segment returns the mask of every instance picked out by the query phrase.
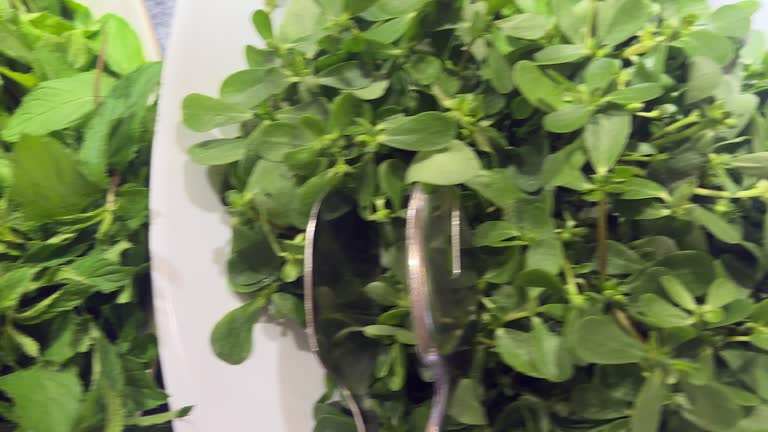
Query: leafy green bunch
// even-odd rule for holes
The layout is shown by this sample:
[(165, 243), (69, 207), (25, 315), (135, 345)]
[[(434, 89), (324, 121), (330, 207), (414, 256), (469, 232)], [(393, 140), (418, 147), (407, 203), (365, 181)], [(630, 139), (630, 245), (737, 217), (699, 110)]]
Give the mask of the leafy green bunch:
[(149, 290), (147, 238), (148, 200), (148, 162), (161, 64), (145, 62), (140, 42), (126, 21), (113, 14), (94, 20), (87, 8), (71, 0), (0, 1), (0, 431), (81, 432), (89, 431), (168, 430), (166, 424), (180, 413), (167, 412), (166, 395), (160, 388), (155, 337), (149, 332), (148, 301)]
[[(768, 424), (768, 224), (768, 126), (765, 109), (768, 81), (764, 34), (749, 29), (758, 1), (742, 1), (712, 11), (706, 0), (292, 0), (278, 32), (271, 23), (273, 5), (252, 15), (265, 46), (245, 48), (249, 67), (225, 79), (219, 97), (191, 94), (184, 101), (184, 122), (197, 132), (240, 123), (239, 137), (204, 141), (188, 150), (193, 161), (224, 168), (224, 198), (232, 218), (234, 241), (228, 266), (230, 286), (248, 301), (224, 317), (211, 334), (218, 356), (231, 363), (244, 362), (251, 350), (251, 327), (266, 310), (275, 318), (302, 321), (300, 273), (306, 222), (312, 204), (330, 188), (355, 196), (360, 216), (379, 228), (382, 237), (380, 274), (364, 291), (386, 310), (372, 326), (350, 329), (381, 343), (382, 354), (360, 377), (372, 398), (364, 407), (383, 421), (382, 431), (422, 431), (431, 398), (430, 377), (415, 357), (404, 274), (404, 209), (412, 183), (452, 187), (461, 192), (463, 211), (474, 233), (471, 247), (480, 275), (471, 287), (477, 295), (477, 335), (466, 349), (471, 359), (466, 375), (457, 377), (446, 431), (763, 432)], [(354, 431), (348, 415), (331, 399), (332, 388), (316, 408), (317, 431)]]

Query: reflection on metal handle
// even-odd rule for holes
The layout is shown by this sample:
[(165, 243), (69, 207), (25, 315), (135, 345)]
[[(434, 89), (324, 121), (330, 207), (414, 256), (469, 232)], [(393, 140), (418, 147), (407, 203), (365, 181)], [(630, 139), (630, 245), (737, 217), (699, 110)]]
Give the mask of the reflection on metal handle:
[(441, 432), (444, 419), (446, 414), (450, 393), (450, 377), (447, 371), (444, 363), (441, 358), (436, 357), (430, 366), (434, 376), (434, 384), (433, 397), (429, 420), (426, 428), (426, 432)]
[(452, 264), (452, 273), (455, 278), (460, 275), (462, 271), (461, 252), (461, 212), (458, 200), (459, 199), (453, 198), (451, 213), (451, 242)]
[[(439, 350), (435, 336), (436, 331), (432, 309), (430, 287), (430, 271), (427, 264), (429, 252), (426, 237), (427, 225), (434, 222), (430, 217), (430, 197), (424, 190), (420, 185), (413, 190), (408, 207), (406, 228), (408, 275), (408, 285), (412, 310), (412, 323), (417, 342), (417, 348), (422, 361), (432, 371), (434, 379), (433, 399), (429, 418), (425, 432), (441, 432), (451, 392), (451, 377)], [(461, 250), (461, 213), (457, 196), (450, 194), (450, 226), (444, 227), (450, 238), (451, 257), (450, 270), (454, 278), (462, 273)]]

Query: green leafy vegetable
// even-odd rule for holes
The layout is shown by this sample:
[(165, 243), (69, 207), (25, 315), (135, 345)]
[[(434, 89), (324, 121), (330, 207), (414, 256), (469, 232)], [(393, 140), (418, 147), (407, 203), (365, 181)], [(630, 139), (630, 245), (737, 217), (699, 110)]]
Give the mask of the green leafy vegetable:
[[(713, 11), (707, 0), (358, 0), (290, 0), (279, 30), (273, 10), (257, 11), (253, 21), (267, 48), (247, 48), (248, 69), (226, 78), (219, 99), (193, 94), (186, 99), (184, 119), (193, 131), (240, 123), (239, 137), (201, 142), (188, 150), (193, 161), (225, 171), (222, 197), (233, 222), (233, 246), (229, 266), (230, 288), (244, 296), (244, 306), (227, 315), (213, 331), (214, 349), (227, 361), (238, 363), (249, 357), (251, 326), (263, 312), (279, 320), (301, 321), (302, 265), (308, 211), (329, 189), (349, 197), (349, 204), (379, 235), (380, 264), (369, 280), (357, 281), (365, 299), (381, 307), (379, 316), (335, 315), (339, 338), (360, 338), (377, 349), (376, 358), (363, 364), (355, 355), (348, 365), (373, 371), (354, 385), (366, 390), (365, 410), (374, 414), (384, 432), (425, 430), (433, 381), (413, 347), (404, 232), (408, 196), (417, 182), (428, 191), (449, 191), (461, 199), (463, 277), (454, 279), (457, 297), (469, 297), (469, 309), (451, 297), (437, 307), (436, 328), (456, 326), (473, 331), (449, 342), (459, 349), (445, 431), (738, 432), (763, 431), (768, 400), (768, 314), (767, 139), (768, 61), (762, 36), (749, 27), (759, 2), (743, 0)], [(355, 430), (333, 382), (316, 407), (316, 432)]]
[(88, 9), (72, 0), (32, 0), (12, 3), (0, 0), (0, 313), (0, 430), (65, 432), (150, 430), (151, 426), (168, 429), (172, 420), (188, 414), (189, 410), (167, 411), (167, 396), (161, 389), (156, 340), (147, 327), (150, 294), (147, 235), (148, 227), (148, 166), (161, 64), (146, 63), (138, 37), (123, 18), (110, 14), (94, 21)]

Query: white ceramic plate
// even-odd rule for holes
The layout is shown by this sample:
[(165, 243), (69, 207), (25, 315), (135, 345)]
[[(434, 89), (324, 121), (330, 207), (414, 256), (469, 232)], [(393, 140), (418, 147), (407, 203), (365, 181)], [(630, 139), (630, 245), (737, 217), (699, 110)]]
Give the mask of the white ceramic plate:
[[(188, 160), (184, 150), (200, 140), (221, 137), (215, 134), (199, 134), (188, 131), (181, 123), (181, 101), (186, 94), (196, 92), (217, 96), (219, 85), (226, 76), (245, 67), (244, 45), (261, 43), (250, 21), (252, 12), (263, 5), (263, 0), (239, 1), (180, 0), (165, 65), (152, 164), (151, 205), (151, 242), (156, 318), (165, 377), (173, 408), (196, 405), (191, 417), (175, 422), (175, 432), (307, 432), (312, 430), (311, 408), (315, 399), (323, 391), (321, 367), (307, 349), (302, 333), (270, 324), (259, 324), (254, 332), (254, 354), (244, 365), (233, 367), (216, 359), (209, 345), (209, 335), (217, 320), (241, 303), (227, 288), (225, 264), (229, 249), (230, 231), (224, 210), (212, 186), (206, 169), (195, 165)], [(763, 9), (757, 20), (757, 26), (768, 30), (768, 10)], [(734, 1), (720, 0), (712, 3), (725, 4)]]
[(225, 264), (229, 252), (230, 228), (224, 210), (204, 168), (190, 162), (184, 150), (200, 140), (213, 138), (215, 134), (198, 134), (187, 130), (181, 123), (181, 103), (185, 95), (195, 92), (217, 96), (219, 85), (227, 75), (246, 67), (243, 50), (246, 44), (259, 44), (260, 40), (251, 23), (252, 11), (264, 6), (263, 1), (237, 1), (181, 0), (177, 5), (174, 27), (166, 57), (153, 153), (151, 192), (151, 241), (155, 312), (165, 381), (173, 409), (195, 404), (192, 416), (175, 423), (175, 432), (307, 432), (312, 430), (312, 405), (323, 391), (323, 373), (314, 356), (308, 352), (303, 332), (263, 323), (255, 326), (254, 353), (244, 365), (231, 366), (217, 359), (210, 348), (209, 335), (216, 322), (226, 313), (239, 305), (240, 301), (227, 287)]

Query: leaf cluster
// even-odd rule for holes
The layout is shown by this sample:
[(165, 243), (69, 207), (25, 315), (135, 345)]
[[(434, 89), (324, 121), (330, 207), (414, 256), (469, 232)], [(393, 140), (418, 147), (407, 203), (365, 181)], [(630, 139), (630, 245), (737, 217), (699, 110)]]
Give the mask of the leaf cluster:
[(87, 8), (71, 0), (0, 1), (0, 430), (60, 432), (168, 430), (169, 421), (187, 412), (167, 412), (167, 395), (161, 390), (155, 337), (149, 332), (148, 219), (148, 164), (161, 65), (145, 62), (138, 38), (125, 20), (112, 14), (95, 20)]
[[(566, 432), (763, 431), (768, 417), (768, 303), (765, 299), (768, 270), (768, 147), (765, 103), (768, 81), (764, 34), (749, 29), (758, 1), (741, 1), (712, 11), (706, 0), (291, 0), (278, 31), (271, 10), (257, 10), (252, 19), (266, 46), (245, 48), (249, 67), (226, 78), (217, 97), (195, 94), (184, 99), (184, 123), (196, 132), (240, 124), (237, 137), (204, 141), (189, 148), (190, 157), (200, 164), (223, 167), (226, 182), (222, 196), (232, 217), (234, 240), (229, 265), (230, 286), (249, 301), (223, 318), (212, 334), (213, 349), (226, 361), (237, 364), (249, 357), (252, 325), (268, 310), (275, 318), (302, 321), (300, 273), (307, 216), (314, 201), (332, 188), (355, 196), (360, 216), (379, 227), (382, 236), (380, 276), (364, 289), (385, 311), (374, 326), (356, 329), (382, 345), (381, 355), (360, 380), (373, 398), (366, 408), (385, 421), (382, 431), (422, 431), (431, 398), (430, 376), (415, 358), (404, 274), (404, 211), (411, 183), (453, 187), (462, 194), (462, 209), (471, 227), (479, 277), (475, 284), (478, 334), (466, 349), (470, 367), (457, 381), (446, 430)], [(316, 408), (317, 431), (354, 430), (351, 421), (328, 393)]]

